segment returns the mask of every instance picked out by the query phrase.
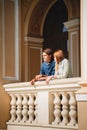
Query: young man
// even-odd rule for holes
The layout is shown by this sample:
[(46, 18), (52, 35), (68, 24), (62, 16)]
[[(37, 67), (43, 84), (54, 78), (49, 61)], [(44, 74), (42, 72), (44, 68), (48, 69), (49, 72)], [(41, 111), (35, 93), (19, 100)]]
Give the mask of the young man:
[(35, 82), (36, 81), (41, 80), (45, 80), (47, 76), (49, 76), (54, 75), (55, 71), (54, 73), (55, 69), (54, 66), (55, 68), (55, 63), (53, 59), (53, 51), (49, 48), (45, 48), (47, 49), (43, 50), (43, 55), (42, 53), (43, 58), (43, 62), (40, 70), (40, 74), (35, 76), (35, 78), (30, 81), (33, 86)]

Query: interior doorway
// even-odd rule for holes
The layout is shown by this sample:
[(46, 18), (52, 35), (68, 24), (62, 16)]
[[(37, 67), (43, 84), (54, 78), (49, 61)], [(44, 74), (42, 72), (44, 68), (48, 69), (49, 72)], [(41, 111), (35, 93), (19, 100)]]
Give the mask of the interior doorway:
[(63, 22), (66, 22), (68, 19), (68, 14), (67, 9), (64, 2), (62, 1), (64, 0), (58, 0), (52, 7), (49, 11), (44, 24), (43, 36), (44, 38), (43, 49), (47, 48), (48, 47), (53, 49), (53, 51), (57, 50), (58, 49), (63, 49), (64, 52), (66, 57), (68, 56), (67, 53), (68, 55), (67, 51), (68, 53), (67, 43), (68, 37), (68, 33), (65, 27), (64, 26)]

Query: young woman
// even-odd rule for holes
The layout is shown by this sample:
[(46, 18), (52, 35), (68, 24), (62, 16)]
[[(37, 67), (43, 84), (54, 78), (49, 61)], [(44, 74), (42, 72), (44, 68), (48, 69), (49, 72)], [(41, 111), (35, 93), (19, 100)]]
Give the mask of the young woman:
[(64, 54), (62, 50), (58, 50), (54, 52), (55, 68), (55, 75), (53, 75), (46, 77), (46, 83), (48, 84), (51, 79), (59, 79), (72, 77), (72, 74), (70, 66), (68, 59), (67, 60), (64, 56)]

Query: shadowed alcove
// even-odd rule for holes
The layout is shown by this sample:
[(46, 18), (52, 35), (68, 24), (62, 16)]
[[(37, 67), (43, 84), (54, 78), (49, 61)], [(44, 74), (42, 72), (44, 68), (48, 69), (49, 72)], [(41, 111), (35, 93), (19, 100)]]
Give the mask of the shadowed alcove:
[(44, 38), (43, 49), (44, 49), (48, 47), (48, 48), (52, 48), (55, 52), (56, 49), (63, 49), (63, 50), (67, 56), (67, 46), (68, 34), (67, 30), (64, 25), (63, 22), (66, 22), (68, 19), (68, 14), (67, 9), (63, 0), (58, 0), (51, 8), (48, 13), (45, 21), (44, 24), (43, 36)]

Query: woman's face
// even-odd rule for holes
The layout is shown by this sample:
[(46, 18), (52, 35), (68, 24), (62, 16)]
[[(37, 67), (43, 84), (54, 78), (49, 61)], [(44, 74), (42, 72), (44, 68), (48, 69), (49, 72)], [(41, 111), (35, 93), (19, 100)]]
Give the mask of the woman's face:
[(54, 56), (54, 61), (57, 62), (56, 56)]
[(57, 64), (58, 63), (60, 62), (60, 58), (59, 58), (55, 56), (54, 55), (54, 60)]
[(43, 52), (43, 58), (44, 62), (48, 62), (48, 64), (51, 60), (51, 55), (45, 54), (47, 53)]

